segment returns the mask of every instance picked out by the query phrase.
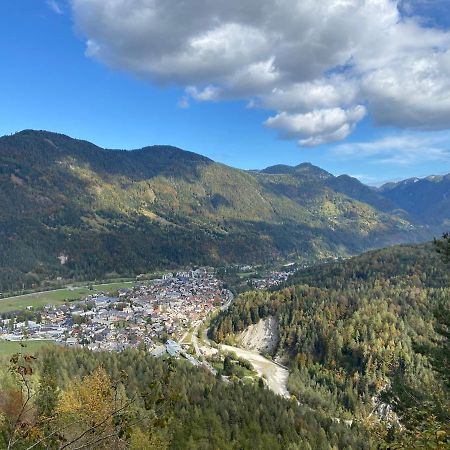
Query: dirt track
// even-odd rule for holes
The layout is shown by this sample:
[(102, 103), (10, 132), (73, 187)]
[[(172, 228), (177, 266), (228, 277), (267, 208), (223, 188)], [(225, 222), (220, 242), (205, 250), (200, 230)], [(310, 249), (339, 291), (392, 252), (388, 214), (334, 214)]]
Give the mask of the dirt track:
[(275, 393), (289, 399), (290, 395), (287, 389), (288, 370), (267, 359), (261, 355), (254, 351), (242, 349), (240, 348), (227, 345), (222, 345), (219, 347), (223, 350), (236, 353), (236, 355), (251, 362), (258, 375), (266, 380), (268, 387)]

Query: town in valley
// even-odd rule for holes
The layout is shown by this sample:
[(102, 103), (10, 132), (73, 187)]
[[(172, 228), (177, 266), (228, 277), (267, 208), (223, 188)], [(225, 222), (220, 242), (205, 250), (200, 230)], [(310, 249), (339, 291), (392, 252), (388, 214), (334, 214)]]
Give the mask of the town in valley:
[[(137, 282), (133, 287), (118, 289), (115, 295), (98, 292), (86, 296), (83, 300), (67, 302), (61, 305), (46, 305), (40, 308), (33, 307), (31, 300), (27, 310), (27, 319), (19, 321), (8, 313), (0, 319), (0, 339), (8, 341), (51, 341), (64, 346), (80, 346), (96, 351), (121, 351), (127, 348), (144, 348), (154, 356), (167, 354), (171, 356), (188, 355), (184, 350), (188, 348), (192, 331), (202, 324), (213, 311), (226, 308), (232, 302), (233, 294), (217, 276), (215, 269), (208, 267), (200, 267), (172, 273), (168, 272), (160, 278), (148, 281)], [(250, 289), (264, 289), (281, 284), (294, 272), (290, 271), (268, 271), (265, 277), (255, 277), (246, 281)], [(239, 270), (253, 271), (252, 266), (242, 266)], [(196, 360), (188, 357), (194, 365)]]

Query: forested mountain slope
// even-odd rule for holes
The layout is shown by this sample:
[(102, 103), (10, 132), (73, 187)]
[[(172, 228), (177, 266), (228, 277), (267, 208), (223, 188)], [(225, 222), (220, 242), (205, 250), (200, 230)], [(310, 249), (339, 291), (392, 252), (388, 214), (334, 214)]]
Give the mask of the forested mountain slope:
[(29, 130), (0, 138), (0, 292), (38, 284), (42, 279), (60, 276), (92, 279), (110, 273), (129, 275), (157, 268), (187, 264), (212, 264), (232, 262), (260, 262), (283, 256), (313, 258), (352, 254), (391, 243), (429, 238), (433, 232), (424, 226), (416, 227), (403, 212), (398, 213), (362, 184), (360, 193), (344, 188), (341, 181), (321, 169), (306, 163), (286, 171), (286, 166), (251, 172), (234, 169), (193, 153), (167, 146), (155, 146), (133, 151), (105, 150), (87, 142), (48, 132)]
[(244, 384), (237, 381), (225, 382), (212, 376), (208, 371), (199, 367), (195, 368), (182, 361), (164, 361), (150, 356), (147, 351), (127, 350), (120, 353), (94, 352), (78, 349), (56, 348), (34, 355), (35, 359), (26, 359), (27, 354), (16, 355), (18, 362), (34, 369), (37, 376), (26, 375), (26, 380), (36, 388), (36, 393), (27, 406), (27, 414), (17, 422), (21, 404), (18, 392), (20, 385), (9, 371), (0, 369), (0, 448), (7, 448), (9, 442), (16, 442), (11, 448), (34, 448), (38, 450), (63, 448), (74, 449), (193, 450), (224, 450), (251, 449), (270, 450), (331, 449), (371, 449), (375, 441), (362, 426), (349, 427), (331, 421), (327, 416), (277, 396), (262, 386)]
[[(297, 166), (279, 165), (269, 167), (260, 171), (261, 174), (282, 175), (295, 177), (322, 185), (331, 189), (336, 192), (343, 194), (355, 200), (360, 201), (369, 205), (380, 211), (393, 212), (400, 209), (397, 205), (384, 197), (382, 193), (370, 187), (366, 186), (357, 179), (347, 175), (341, 175), (336, 177), (324, 170), (309, 163), (302, 163)], [(401, 210), (396, 212), (401, 214)]]
[(434, 249), (432, 242), (418, 245), (400, 245), (373, 251), (342, 261), (333, 262), (300, 270), (288, 279), (286, 286), (298, 284), (306, 284), (323, 288), (344, 288), (353, 287), (364, 283), (372, 286), (384, 282), (391, 284), (400, 284), (406, 281), (419, 286), (440, 288), (450, 286), (450, 274), (449, 267), (443, 264), (440, 256)]
[(390, 437), (423, 446), (439, 432), (446, 444), (430, 448), (444, 448), (450, 441), (449, 419), (450, 395), (448, 380), (449, 358), (450, 276), (449, 268), (430, 245), (401, 246), (368, 253), (348, 260), (301, 271), (289, 281), (295, 284), (272, 292), (249, 292), (238, 297), (228, 311), (221, 314), (212, 325), (209, 335), (217, 341), (234, 340), (234, 334), (268, 316), (274, 316), (277, 320), (280, 338), (274, 354), (290, 366), (289, 390), (302, 402), (317, 410), (365, 422), (378, 413), (377, 407), (383, 399), (394, 408), (407, 430), (398, 437)]

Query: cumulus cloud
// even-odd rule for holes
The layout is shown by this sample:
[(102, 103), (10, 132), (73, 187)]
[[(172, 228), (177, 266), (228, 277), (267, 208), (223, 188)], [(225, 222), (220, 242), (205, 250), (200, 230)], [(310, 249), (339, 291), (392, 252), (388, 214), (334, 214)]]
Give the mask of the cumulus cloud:
[(369, 106), (376, 122), (383, 125), (430, 130), (435, 130), (450, 128), (450, 51), (429, 55), (424, 55), (420, 57), (407, 57), (386, 67), (381, 67), (373, 71), (364, 78), (362, 85), (362, 90), (369, 102)]
[(357, 101), (358, 93), (358, 86), (355, 80), (348, 79), (342, 76), (333, 76), (326, 79), (319, 79), (312, 82), (298, 83), (293, 83), (286, 86), (276, 87), (268, 94), (261, 95), (261, 104), (267, 108), (282, 111), (305, 112), (320, 108), (332, 108), (351, 105)]
[(186, 96), (196, 101), (218, 101), (230, 99), (247, 99), (252, 107), (259, 107), (275, 112), (265, 123), (267, 127), (278, 129), (282, 137), (296, 139), (300, 145), (310, 146), (345, 139), (368, 111), (378, 125), (427, 130), (450, 128), (450, 32), (427, 26), (414, 13), (402, 14), (402, 10), (412, 11), (411, 3), (383, 0), (189, 0), (72, 0), (73, 13), (77, 27), (86, 37), (86, 54), (93, 58), (156, 83), (180, 85), (186, 87)]
[(365, 108), (359, 105), (346, 111), (340, 108), (324, 109), (316, 110), (302, 114), (291, 114), (282, 112), (273, 117), (268, 118), (265, 123), (267, 127), (278, 129), (282, 137), (287, 138), (299, 138), (299, 144), (305, 146), (313, 146), (341, 140), (348, 136), (351, 132), (356, 123), (360, 121), (365, 115)]

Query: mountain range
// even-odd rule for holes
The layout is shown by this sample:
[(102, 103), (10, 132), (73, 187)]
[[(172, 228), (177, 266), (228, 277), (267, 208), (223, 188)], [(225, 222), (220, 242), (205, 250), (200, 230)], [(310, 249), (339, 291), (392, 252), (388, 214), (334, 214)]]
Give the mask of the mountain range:
[(439, 176), (430, 176), (423, 178), (411, 178), (395, 183), (388, 183), (382, 186), (379, 190), (381, 195), (409, 213), (411, 220), (425, 224), (437, 224), (448, 223), (450, 212), (450, 174)]
[(153, 146), (131, 151), (103, 149), (91, 143), (48, 131), (26, 130), (0, 139), (0, 291), (39, 284), (44, 279), (60, 276), (78, 278), (134, 274), (158, 268), (194, 264), (214, 264), (268, 262), (280, 257), (308, 260), (356, 254), (368, 249), (400, 242), (419, 242), (441, 234), (450, 222), (450, 175), (384, 185), (378, 189), (372, 188), (347, 175), (336, 176), (306, 162), (297, 166), (275, 165), (262, 170), (245, 171), (227, 166), (200, 155), (169, 146)]

